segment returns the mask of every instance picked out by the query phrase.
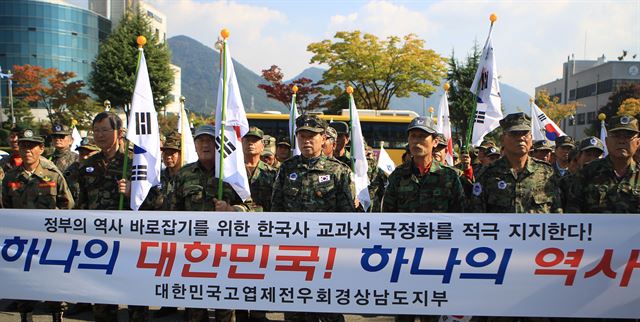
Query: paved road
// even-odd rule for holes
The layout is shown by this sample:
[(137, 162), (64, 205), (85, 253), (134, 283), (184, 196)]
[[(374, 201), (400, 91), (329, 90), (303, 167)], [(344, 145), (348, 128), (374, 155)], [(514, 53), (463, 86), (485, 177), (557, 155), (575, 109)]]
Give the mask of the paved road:
[[(0, 300), (0, 322), (11, 322), (20, 321), (20, 314), (13, 312), (7, 312), (5, 308), (9, 305), (10, 301), (6, 300)], [(369, 317), (365, 318), (358, 315), (346, 315), (345, 317), (347, 322), (393, 322), (393, 317), (382, 316), (376, 317)], [(33, 317), (33, 322), (51, 322), (51, 317), (45, 311), (44, 305), (37, 305)], [(90, 312), (86, 312), (72, 317), (65, 317), (64, 322), (80, 322), (93, 321), (92, 315)], [(179, 310), (177, 314), (162, 318), (152, 318), (152, 321), (165, 322), (183, 322), (182, 316), (183, 310)], [(268, 313), (267, 317), (274, 322), (283, 321), (283, 313)], [(119, 321), (124, 322), (128, 321), (127, 311), (125, 306), (121, 306), (119, 312)], [(152, 312), (157, 311), (158, 307), (152, 307)], [(211, 315), (211, 321), (214, 321), (212, 313)]]

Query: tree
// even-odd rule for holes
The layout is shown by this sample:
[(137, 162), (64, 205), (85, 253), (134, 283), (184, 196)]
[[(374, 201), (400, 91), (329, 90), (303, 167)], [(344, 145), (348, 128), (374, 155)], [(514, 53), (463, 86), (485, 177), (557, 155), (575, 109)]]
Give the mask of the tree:
[(283, 83), (284, 76), (280, 68), (276, 65), (272, 65), (269, 69), (262, 70), (262, 77), (270, 84), (261, 84), (257, 86), (266, 92), (267, 97), (274, 99), (284, 104), (289, 109), (293, 93), (292, 88), (294, 85), (298, 87), (298, 91), (296, 95), (296, 104), (305, 111), (319, 107), (323, 100), (322, 96), (320, 93), (320, 88), (317, 84), (313, 84), (311, 79), (302, 77), (292, 81), (290, 84)]
[(93, 70), (90, 75), (89, 83), (92, 91), (98, 96), (100, 101), (111, 100), (112, 106), (124, 108), (125, 105), (130, 103), (135, 85), (138, 54), (138, 47), (136, 40), (139, 35), (147, 37), (147, 43), (144, 47), (144, 51), (154, 99), (155, 110), (160, 110), (171, 101), (170, 92), (173, 85), (173, 72), (170, 67), (170, 53), (167, 45), (159, 42), (152, 30), (146, 17), (139, 12), (135, 13), (127, 13), (118, 26), (100, 46), (96, 60), (92, 64)]
[[(616, 88), (609, 98), (607, 104), (601, 108), (598, 113), (604, 113), (608, 119), (613, 116), (617, 114), (620, 107), (624, 101), (630, 98), (640, 98), (640, 84), (634, 83), (626, 83)], [(592, 125), (593, 133), (600, 133), (600, 123), (597, 119)]]
[(359, 31), (343, 32), (335, 33), (336, 42), (326, 40), (308, 45), (307, 50), (315, 55), (311, 59), (311, 63), (327, 64), (330, 68), (324, 72), (321, 84), (328, 85), (351, 85), (354, 89), (354, 96), (358, 106), (364, 109), (385, 110), (389, 108), (389, 104), (392, 97), (407, 97), (413, 92), (426, 97), (431, 95), (439, 85), (446, 72), (445, 59), (432, 50), (424, 48), (425, 41), (417, 38), (416, 34), (409, 34), (403, 37), (391, 36), (383, 40), (371, 34), (363, 34)]
[(566, 104), (559, 104), (559, 98), (557, 97), (550, 98), (547, 90), (540, 90), (536, 95), (535, 102), (538, 107), (552, 120), (557, 124), (560, 124), (563, 119), (572, 115), (575, 115), (578, 104), (574, 102)]
[(627, 115), (633, 116), (635, 117), (639, 115), (640, 115), (640, 99), (638, 98), (629, 98), (625, 100), (624, 100), (620, 106), (620, 107), (617, 113), (618, 116)]
[(50, 122), (55, 123), (59, 122), (70, 125), (70, 115), (75, 115), (83, 118), (92, 118), (94, 115), (89, 115), (93, 110), (84, 102), (89, 98), (88, 94), (81, 92), (85, 85), (82, 80), (71, 81), (77, 75), (73, 72), (62, 72), (54, 68), (45, 68), (38, 66), (25, 65), (21, 66), (16, 65), (14, 68), (14, 74), (13, 78), (16, 85), (14, 92), (17, 97), (20, 97), (28, 103), (33, 103), (46, 108)]
[(455, 51), (453, 51), (448, 62), (449, 68), (447, 75), (450, 85), (448, 96), (450, 111), (450, 120), (452, 124), (452, 130), (456, 133), (457, 137), (463, 139), (463, 144), (466, 144), (467, 131), (470, 131), (469, 126), (469, 118), (477, 103), (476, 97), (470, 90), (478, 67), (481, 51), (476, 41), (470, 52), (463, 62), (455, 58)]

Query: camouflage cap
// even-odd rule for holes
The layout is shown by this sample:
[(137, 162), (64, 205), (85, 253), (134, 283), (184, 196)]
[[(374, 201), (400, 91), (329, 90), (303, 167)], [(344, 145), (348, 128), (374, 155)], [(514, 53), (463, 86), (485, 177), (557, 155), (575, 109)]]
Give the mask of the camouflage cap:
[(328, 126), (330, 127), (327, 127), (325, 134), (328, 137), (326, 138), (330, 138), (334, 140), (337, 140), (337, 132), (334, 127)]
[(283, 145), (290, 147), (291, 147), (290, 138), (285, 136), (283, 137), (278, 138), (276, 145), (276, 146)]
[(625, 130), (635, 132), (637, 133), (640, 132), (639, 129), (638, 121), (635, 117), (627, 115), (617, 116), (612, 117), (609, 121), (608, 128), (607, 130), (611, 132), (616, 131)]
[(509, 114), (500, 121), (500, 125), (504, 132), (527, 131), (531, 131), (531, 118), (527, 115), (521, 112)]
[(574, 138), (564, 135), (566, 136), (563, 136), (556, 138), (555, 142), (556, 148), (561, 147), (567, 146), (572, 147), (576, 147), (576, 143), (574, 139)]
[(598, 138), (594, 136), (589, 136), (591, 137), (587, 137), (580, 141), (578, 149), (580, 152), (591, 149), (596, 149), (602, 151), (600, 152), (604, 152), (604, 146), (602, 141)]
[(270, 156), (275, 154), (271, 151), (271, 150), (265, 149), (261, 154), (261, 156)]
[(44, 138), (35, 134), (32, 129), (24, 129), (23, 131), (19, 133), (18, 138), (18, 142), (23, 142), (27, 141), (30, 142), (34, 142), (44, 144)]
[(349, 134), (349, 127), (347, 123), (340, 121), (337, 121), (329, 123), (329, 126), (335, 129), (337, 134)]
[(415, 117), (410, 123), (407, 129), (407, 133), (408, 132), (414, 129), (419, 129), (431, 134), (436, 134), (437, 132), (436, 128), (432, 118), (428, 117), (429, 118), (423, 117)]
[(197, 128), (195, 132), (194, 139), (202, 135), (208, 135), (212, 137), (215, 137), (215, 128), (213, 125), (205, 124), (207, 125), (202, 125)]
[(477, 148), (482, 149), (486, 149), (491, 147), (495, 147), (496, 145), (493, 141), (487, 140), (483, 140), (479, 147)]
[(162, 145), (161, 150), (170, 149), (177, 150), (181, 150), (181, 142), (182, 138), (180, 133), (176, 131), (171, 131), (166, 137), (164, 144)]
[(101, 151), (101, 149), (95, 145), (93, 137), (89, 136), (87, 137), (83, 137), (81, 141), (80, 146), (77, 147), (76, 150), (77, 151), (81, 149), (85, 149), (93, 151)]
[(65, 125), (56, 123), (52, 127), (52, 135), (70, 135), (71, 133), (71, 131), (69, 127)]
[(245, 134), (245, 137), (250, 136), (259, 137), (257, 138), (263, 139), (264, 137), (264, 132), (260, 129), (258, 127), (252, 126), (248, 129), (250, 130)]
[(487, 156), (498, 155), (502, 154), (501, 153), (499, 148), (495, 147), (489, 147), (488, 149), (487, 147), (486, 154)]
[(301, 115), (296, 120), (296, 133), (303, 130), (309, 131), (317, 133), (324, 133), (327, 126), (327, 122), (314, 115)]
[(553, 148), (550, 141), (544, 139), (542, 140), (538, 140), (533, 143), (532, 149), (535, 151), (540, 151), (544, 150), (553, 151)]
[(437, 134), (438, 144), (436, 145), (441, 146), (448, 146), (447, 141), (444, 135), (444, 134), (439, 133)]

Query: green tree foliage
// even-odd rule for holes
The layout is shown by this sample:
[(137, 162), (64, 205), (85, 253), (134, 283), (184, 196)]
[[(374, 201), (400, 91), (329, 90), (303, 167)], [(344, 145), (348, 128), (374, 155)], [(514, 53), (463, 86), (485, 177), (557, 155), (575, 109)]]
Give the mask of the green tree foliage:
[(354, 89), (354, 96), (357, 106), (363, 109), (384, 110), (388, 109), (392, 97), (407, 97), (413, 92), (426, 97), (430, 96), (435, 90), (446, 73), (446, 60), (432, 50), (424, 48), (425, 41), (417, 38), (415, 34), (409, 34), (403, 37), (391, 36), (383, 40), (373, 35), (357, 31), (347, 32), (343, 31), (335, 34), (336, 41), (326, 40), (308, 45), (307, 50), (315, 55), (311, 59), (311, 63), (327, 64), (329, 68), (323, 75), (322, 85), (351, 85)]
[[(612, 93), (606, 105), (601, 108), (598, 113), (604, 113), (607, 119), (617, 115), (619, 109), (625, 100), (632, 98), (640, 98), (640, 84), (634, 83), (628, 83), (620, 86)], [(600, 121), (596, 120), (596, 121), (592, 123), (593, 133), (600, 133)]]
[(463, 144), (469, 130), (469, 119), (472, 112), (476, 105), (476, 99), (474, 94), (470, 91), (480, 59), (481, 51), (476, 41), (464, 61), (456, 59), (454, 50), (448, 62), (449, 68), (447, 75), (450, 85), (449, 93), (448, 97), (450, 109), (450, 120), (452, 124), (452, 130), (455, 134), (452, 133), (454, 137), (462, 138)]
[(123, 108), (126, 104), (130, 104), (135, 85), (138, 56), (138, 46), (136, 42), (137, 37), (141, 35), (145, 36), (147, 40), (144, 50), (156, 110), (162, 110), (173, 98), (169, 96), (173, 83), (173, 72), (170, 67), (170, 52), (167, 45), (158, 41), (150, 26), (150, 22), (139, 12), (127, 14), (110, 36), (100, 46), (96, 61), (92, 63), (93, 70), (89, 81), (91, 90), (98, 96), (100, 101), (110, 100), (114, 107)]

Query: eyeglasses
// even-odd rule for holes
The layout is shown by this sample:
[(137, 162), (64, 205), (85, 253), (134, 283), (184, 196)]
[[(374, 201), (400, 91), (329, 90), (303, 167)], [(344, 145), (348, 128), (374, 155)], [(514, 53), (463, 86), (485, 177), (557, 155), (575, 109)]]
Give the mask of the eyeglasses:
[(621, 140), (632, 140), (638, 137), (636, 132), (628, 131), (621, 130), (623, 131), (617, 131), (609, 132), (609, 136), (616, 139)]

